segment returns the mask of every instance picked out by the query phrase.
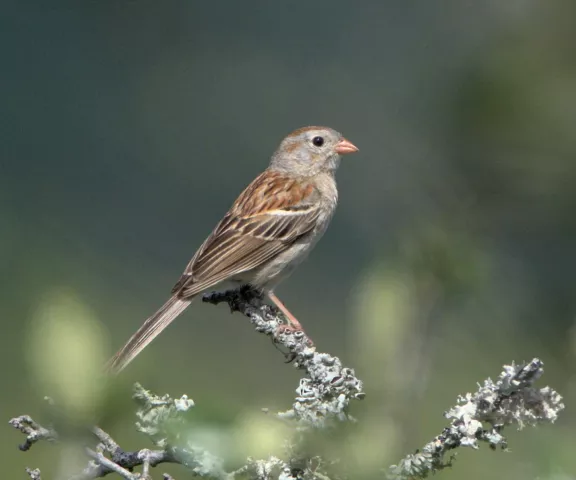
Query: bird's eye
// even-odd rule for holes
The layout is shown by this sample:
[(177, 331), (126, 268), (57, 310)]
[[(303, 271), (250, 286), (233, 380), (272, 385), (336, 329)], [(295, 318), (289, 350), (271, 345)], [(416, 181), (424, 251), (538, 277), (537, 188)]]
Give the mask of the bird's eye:
[(312, 142), (315, 146), (320, 147), (324, 144), (324, 138), (320, 136), (317, 136), (312, 139)]

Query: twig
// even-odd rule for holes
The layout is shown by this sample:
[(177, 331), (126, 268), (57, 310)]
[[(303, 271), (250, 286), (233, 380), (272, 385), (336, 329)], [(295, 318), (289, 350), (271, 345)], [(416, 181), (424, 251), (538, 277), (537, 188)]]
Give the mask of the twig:
[[(538, 389), (532, 387), (533, 383), (543, 374), (543, 362), (536, 357), (530, 362), (524, 365), (505, 365), (498, 381), (494, 383), (491, 379), (485, 380), (476, 393), (459, 396), (457, 404), (445, 413), (445, 417), (452, 420), (451, 424), (439, 435), (414, 454), (406, 456), (399, 464), (389, 468), (388, 477), (397, 480), (425, 478), (430, 474), (452, 465), (453, 455), (447, 462), (443, 459), (449, 451), (461, 446), (467, 446), (477, 449), (479, 441), (488, 443), (491, 449), (499, 448), (507, 449), (507, 440), (501, 433), (505, 426), (515, 424), (520, 429), (526, 426), (533, 426), (543, 422), (554, 423), (559, 412), (564, 409), (561, 396), (549, 387)], [(488, 424), (489, 428), (485, 429), (483, 424)]]
[(151, 458), (151, 454), (150, 450), (146, 449), (143, 450), (142, 450), (138, 453), (138, 457), (142, 462), (142, 469), (141, 478), (145, 480), (149, 480), (150, 476), (149, 475), (150, 464)]
[(58, 435), (53, 429), (45, 428), (36, 423), (29, 415), (23, 415), (12, 419), (9, 422), (10, 425), (19, 430), (26, 435), (26, 442), (18, 446), (21, 451), (28, 451), (32, 446), (32, 445), (40, 440), (46, 440), (52, 442), (58, 441)]
[(128, 480), (137, 480), (138, 476), (134, 475), (128, 470), (124, 468), (117, 463), (107, 458), (100, 452), (96, 452), (86, 447), (86, 452), (88, 456), (94, 460), (101, 467), (100, 472), (102, 473), (98, 476), (103, 476), (109, 473), (114, 472), (118, 474), (122, 477)]

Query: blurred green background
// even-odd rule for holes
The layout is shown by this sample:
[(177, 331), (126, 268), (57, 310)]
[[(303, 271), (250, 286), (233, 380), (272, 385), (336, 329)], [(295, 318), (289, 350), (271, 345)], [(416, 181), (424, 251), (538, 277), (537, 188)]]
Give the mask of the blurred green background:
[[(133, 431), (129, 387), (136, 380), (160, 393), (187, 394), (195, 400), (199, 437), (217, 450), (222, 438), (243, 446), (242, 454), (267, 456), (273, 442), (259, 430), (260, 408), (289, 409), (299, 377), (265, 338), (255, 334), (245, 318), (220, 308), (196, 303), (125, 372), (115, 398), (107, 400), (82, 367), (110, 354), (162, 303), (192, 254), (245, 185), (263, 168), (282, 137), (301, 125), (326, 124), (340, 131), (360, 148), (359, 154), (344, 158), (339, 173), (340, 207), (327, 234), (308, 261), (277, 291), (322, 350), (340, 356), (366, 382), (367, 399), (352, 406), (362, 425), (339, 445), (370, 476), (431, 439), (446, 424), (441, 413), (484, 378), (497, 375), (503, 363), (543, 358), (546, 371), (543, 381), (564, 394), (567, 406), (556, 425), (508, 433), (511, 453), (461, 451), (454, 469), (441, 473), (445, 479), (533, 479), (574, 478), (575, 378), (576, 156), (576, 3), (557, 0), (345, 2), (341, 0), (305, 2), (94, 1), (58, 2), (5, 0), (0, 17), (1, 74), (0, 209), (1, 326), (0, 357), (3, 367), (0, 408), (5, 420), (26, 413), (42, 419), (43, 397), (69, 391), (68, 406), (82, 416), (95, 416), (99, 402), (108, 406), (102, 425), (127, 449), (150, 445)], [(24, 466), (40, 467), (48, 480), (61, 467), (54, 446), (40, 444), (27, 454), (16, 451), (22, 435), (6, 426), (0, 432), (4, 477), (25, 479)]]

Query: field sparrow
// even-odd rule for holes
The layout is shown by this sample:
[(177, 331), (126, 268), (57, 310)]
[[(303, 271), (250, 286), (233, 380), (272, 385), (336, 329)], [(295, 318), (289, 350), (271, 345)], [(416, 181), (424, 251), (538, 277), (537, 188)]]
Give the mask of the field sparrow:
[(340, 161), (340, 155), (356, 152), (358, 148), (331, 128), (311, 126), (296, 130), (285, 138), (271, 158), (268, 168), (253, 181), (236, 200), (228, 212), (197, 251), (172, 290), (172, 296), (156, 313), (149, 318), (107, 364), (108, 372), (119, 373), (158, 335), (180, 314), (185, 310), (197, 295), (226, 281), (250, 286), (265, 293), (269, 298), (285, 315), (292, 329), (301, 329), (300, 324), (274, 293), (274, 289), (305, 257), (325, 231), (337, 205), (338, 194), (334, 176)]

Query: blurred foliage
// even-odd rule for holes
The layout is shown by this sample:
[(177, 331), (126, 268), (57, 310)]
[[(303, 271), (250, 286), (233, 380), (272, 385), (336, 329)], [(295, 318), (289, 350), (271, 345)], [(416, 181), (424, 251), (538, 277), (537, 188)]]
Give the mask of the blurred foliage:
[(99, 379), (101, 375), (101, 366), (107, 359), (101, 325), (83, 306), (77, 299), (65, 292), (53, 292), (41, 303), (29, 329), (30, 336), (26, 342), (26, 352), (34, 384), (38, 390), (37, 394), (39, 398), (49, 392), (53, 399), (73, 422), (89, 424), (96, 420), (95, 414), (101, 406), (104, 384)]
[[(197, 303), (136, 361), (106, 397), (84, 379), (86, 363), (117, 347), (162, 302), (188, 259), (244, 185), (263, 167), (280, 137), (304, 124), (326, 124), (340, 130), (362, 150), (352, 159), (343, 161), (339, 177), (341, 204), (331, 227), (315, 253), (279, 291), (321, 349), (351, 360), (366, 383), (368, 398), (354, 410), (363, 423), (338, 439), (344, 460), (363, 466), (367, 477), (433, 437), (444, 425), (442, 414), (455, 398), (506, 363), (539, 356), (545, 361), (546, 382), (565, 395), (568, 409), (553, 427), (510, 435), (511, 453), (463, 452), (454, 470), (443, 473), (446, 478), (527, 478), (556, 478), (576, 471), (571, 439), (576, 418), (569, 407), (576, 398), (574, 273), (576, 148), (571, 132), (576, 114), (574, 3), (553, 0), (502, 2), (419, 1), (279, 3), (109, 2), (54, 3), (7, 0), (0, 20), (3, 72), (0, 78), (3, 108), (0, 149), (0, 211), (5, 227), (0, 238), (2, 281), (0, 360), (5, 365), (0, 410), (10, 416), (41, 411), (43, 395), (63, 395), (80, 417), (93, 415), (98, 402), (105, 402), (102, 424), (126, 447), (141, 440), (132, 427), (129, 387), (135, 379), (157, 391), (186, 392), (195, 399), (199, 436), (221, 438), (221, 432), (250, 430), (256, 433), (240, 440), (243, 456), (273, 442), (265, 419), (258, 419), (260, 407), (286, 408), (298, 377), (240, 317), (230, 317), (225, 310)], [(17, 454), (18, 432), (0, 434), (0, 448), (11, 454), (4, 465), (5, 477), (24, 478), (23, 466), (40, 466), (48, 476), (57, 470), (52, 449), (46, 445), (25, 456)]]

